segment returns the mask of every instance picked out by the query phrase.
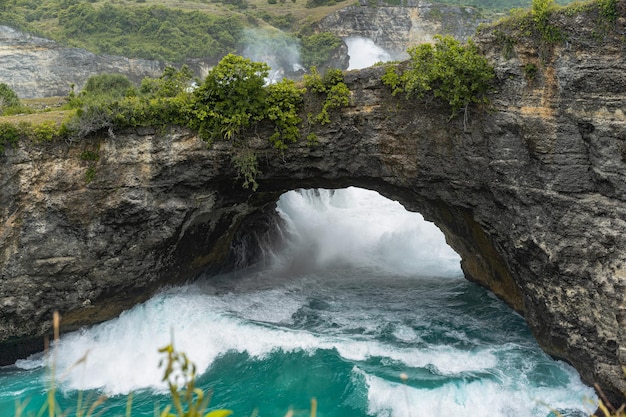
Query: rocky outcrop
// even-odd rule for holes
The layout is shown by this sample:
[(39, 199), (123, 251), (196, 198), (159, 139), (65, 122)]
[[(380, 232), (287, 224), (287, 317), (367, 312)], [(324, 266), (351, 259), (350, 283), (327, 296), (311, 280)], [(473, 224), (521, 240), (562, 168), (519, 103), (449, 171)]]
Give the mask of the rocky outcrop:
[(101, 55), (96, 55), (83, 49), (64, 47), (53, 41), (29, 35), (15, 30), (6, 26), (0, 26), (0, 82), (5, 83), (15, 91), (20, 98), (26, 98), (56, 96), (67, 96), (73, 83), (79, 90), (90, 76), (102, 73), (113, 73), (126, 75), (138, 85), (145, 76), (158, 77), (163, 73), (164, 64), (159, 62), (140, 59), (131, 59), (117, 56)]
[(468, 7), (443, 5), (411, 0), (404, 7), (384, 6), (373, 7), (365, 5), (350, 6), (337, 11), (323, 19), (315, 25), (315, 29), (321, 32), (326, 31), (331, 32), (342, 38), (361, 37), (369, 39), (390, 54), (392, 59), (399, 60), (408, 58), (406, 51), (408, 47), (427, 42), (432, 42), (434, 35), (439, 34), (451, 35), (460, 40), (465, 40), (474, 35), (479, 24), (487, 21), (476, 9)]
[[(42, 336), (49, 331), (51, 311), (61, 310), (64, 331), (110, 318), (125, 308), (147, 297), (160, 286), (193, 278), (203, 269), (232, 264), (238, 240), (250, 235), (251, 223), (262, 229), (280, 193), (299, 187), (341, 187), (353, 185), (376, 190), (437, 223), (460, 256), (467, 278), (483, 284), (525, 316), (532, 331), (546, 352), (573, 363), (587, 383), (598, 382), (613, 400), (623, 400), (626, 384), (621, 366), (626, 366), (626, 118), (622, 108), (626, 95), (626, 57), (623, 52), (624, 17), (619, 18), (614, 31), (607, 31), (601, 40), (582, 24), (592, 17), (562, 15), (558, 24), (567, 31), (568, 42), (548, 47), (529, 38), (503, 41), (501, 29), (484, 32), (477, 42), (496, 66), (497, 80), (489, 109), (472, 109), (466, 124), (459, 118), (449, 120), (449, 108), (434, 102), (410, 102), (392, 95), (380, 81), (384, 68), (347, 72), (346, 79), (352, 94), (350, 106), (334, 114), (332, 123), (316, 129), (319, 145), (296, 144), (280, 156), (265, 142), (262, 128), (249, 140), (261, 163), (260, 187), (256, 194), (242, 188), (231, 160), (234, 151), (228, 142), (218, 142), (209, 149), (194, 133), (176, 128), (167, 131), (143, 129), (106, 133), (72, 144), (21, 144), (0, 158), (0, 357), (5, 363), (40, 346)], [(83, 161), (80, 156), (85, 149), (99, 154), (99, 161)], [(91, 183), (84, 178), (89, 169), (94, 174)]]

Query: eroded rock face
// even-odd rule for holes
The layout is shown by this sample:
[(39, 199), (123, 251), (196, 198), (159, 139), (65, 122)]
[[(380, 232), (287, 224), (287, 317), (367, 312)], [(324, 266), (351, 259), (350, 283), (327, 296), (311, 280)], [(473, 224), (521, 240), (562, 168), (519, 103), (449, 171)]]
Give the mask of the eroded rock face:
[(124, 74), (138, 85), (145, 76), (157, 77), (162, 74), (165, 65), (161, 62), (104, 55), (96, 55), (83, 49), (63, 47), (55, 42), (23, 33), (6, 26), (0, 26), (0, 82), (5, 83), (15, 91), (20, 98), (26, 98), (56, 96), (67, 96), (73, 83), (78, 91), (90, 76), (102, 73)]
[[(490, 111), (473, 109), (465, 126), (461, 117), (450, 120), (448, 106), (394, 98), (380, 80), (384, 68), (348, 72), (345, 79), (352, 93), (350, 106), (334, 114), (332, 123), (316, 129), (319, 145), (297, 144), (280, 156), (265, 143), (262, 128), (249, 144), (259, 155), (262, 174), (256, 194), (241, 188), (231, 161), (233, 151), (229, 143), (216, 143), (210, 150), (194, 133), (177, 129), (162, 131), (146, 129), (102, 134), (70, 146), (62, 143), (39, 146), (23, 143), (0, 158), (0, 358), (6, 363), (34, 349), (48, 329), (52, 310), (61, 310), (65, 331), (111, 318), (125, 308), (148, 297), (158, 286), (190, 279), (203, 269), (232, 265), (236, 244), (253, 224), (263, 229), (281, 192), (300, 187), (343, 187), (351, 185), (374, 189), (433, 220), (444, 232), (450, 245), (462, 256), (466, 277), (484, 285), (524, 315), (537, 340), (548, 353), (573, 363), (587, 383), (598, 382), (614, 401), (623, 400), (626, 383), (620, 367), (626, 364), (626, 117), (621, 106), (626, 98), (626, 58), (619, 30), (606, 35), (601, 42), (581, 31), (574, 16), (562, 26), (574, 28), (567, 43), (539, 53), (537, 46), (524, 40), (504, 50), (495, 32), (485, 32), (478, 42), (496, 66), (497, 80)], [(100, 155), (98, 162), (82, 161), (79, 154), (87, 149)], [(528, 63), (539, 67), (534, 77), (528, 76)], [(96, 171), (89, 184), (85, 176), (90, 167)]]
[(408, 59), (406, 48), (423, 43), (432, 42), (435, 35), (440, 34), (452, 35), (457, 39), (466, 40), (474, 34), (479, 24), (487, 22), (476, 9), (469, 7), (453, 6), (410, 0), (402, 7), (387, 6), (371, 7), (364, 5), (346, 7), (322, 19), (316, 26), (316, 30), (332, 32), (341, 38), (360, 37), (369, 39), (390, 54), (392, 59), (397, 60)]

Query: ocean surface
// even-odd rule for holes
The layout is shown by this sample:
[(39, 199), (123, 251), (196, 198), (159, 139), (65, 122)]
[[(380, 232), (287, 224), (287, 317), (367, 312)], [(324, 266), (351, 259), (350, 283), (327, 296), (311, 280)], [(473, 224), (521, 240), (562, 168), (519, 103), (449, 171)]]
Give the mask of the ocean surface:
[[(74, 414), (79, 403), (92, 404), (102, 395), (107, 397), (94, 416), (124, 416), (129, 404), (134, 417), (150, 417), (170, 403), (158, 349), (171, 343), (197, 365), (197, 385), (212, 394), (210, 407), (234, 410), (234, 416), (283, 417), (291, 409), (294, 416), (308, 416), (311, 398), (316, 398), (318, 417), (438, 417), (530, 417), (551, 416), (555, 410), (566, 416), (582, 416), (595, 409), (593, 390), (582, 384), (575, 370), (563, 362), (555, 361), (542, 352), (526, 326), (525, 320), (484, 289), (463, 279), (458, 256), (446, 244), (442, 234), (432, 223), (371, 191), (352, 188), (337, 191), (321, 190), (292, 191), (280, 197), (278, 209), (285, 222), (281, 230), (285, 243), (281, 249), (266, 248), (266, 261), (248, 269), (223, 276), (205, 277), (192, 284), (166, 290), (108, 322), (64, 336), (48, 356), (39, 354), (0, 369), (0, 417), (36, 415), (46, 400), (46, 390), (54, 384), (61, 408)], [(54, 383), (51, 378), (50, 363), (54, 363)]]

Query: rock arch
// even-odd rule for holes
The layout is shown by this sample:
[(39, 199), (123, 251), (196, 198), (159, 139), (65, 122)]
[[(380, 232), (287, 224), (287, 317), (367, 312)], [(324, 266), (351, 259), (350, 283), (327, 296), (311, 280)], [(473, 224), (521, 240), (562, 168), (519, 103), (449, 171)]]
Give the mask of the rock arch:
[[(337, 188), (351, 185), (372, 189), (419, 212), (440, 226), (451, 246), (461, 255), (466, 276), (488, 287), (525, 316), (531, 329), (546, 352), (573, 363), (587, 383), (598, 382), (613, 398), (622, 400), (626, 385), (620, 366), (626, 365), (626, 167), (624, 136), (626, 121), (621, 109), (626, 89), (626, 71), (615, 69), (615, 59), (626, 69), (623, 53), (582, 49), (577, 51), (563, 50), (553, 65), (550, 89), (531, 86), (523, 76), (520, 62), (492, 55), (500, 79), (492, 110), (472, 113), (467, 127), (458, 119), (449, 120), (449, 110), (434, 103), (409, 103), (390, 94), (380, 81), (381, 67), (346, 74), (351, 92), (351, 105), (334, 115), (333, 122), (318, 129), (319, 145), (298, 144), (280, 156), (258, 137), (249, 140), (260, 160), (259, 190), (253, 193), (240, 187), (231, 161), (232, 145), (221, 142), (209, 149), (191, 132), (174, 128), (165, 132), (149, 129), (139, 129), (91, 138), (76, 145), (55, 144), (40, 146), (24, 144), (6, 153), (0, 164), (0, 306), (3, 318), (0, 324), (0, 356), (6, 363), (39, 347), (53, 308), (63, 311), (65, 331), (110, 318), (125, 308), (148, 297), (159, 286), (195, 277), (203, 269), (225, 265), (234, 242), (253, 227), (262, 228), (280, 193), (299, 187)], [(95, 163), (79, 159), (83, 150), (98, 150), (101, 159)], [(90, 162), (97, 173), (88, 185), (84, 176)]]

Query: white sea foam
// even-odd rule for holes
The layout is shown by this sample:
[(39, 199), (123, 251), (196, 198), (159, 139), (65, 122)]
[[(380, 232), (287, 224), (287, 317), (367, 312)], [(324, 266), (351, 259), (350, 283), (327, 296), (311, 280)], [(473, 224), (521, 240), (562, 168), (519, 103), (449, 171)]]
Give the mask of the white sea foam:
[[(297, 351), (312, 353), (319, 349), (336, 350), (345, 360), (364, 361), (374, 357), (384, 358), (407, 367), (431, 367), (438, 373), (445, 375), (489, 369), (498, 363), (490, 351), (472, 353), (446, 347), (426, 349), (400, 348), (374, 341), (349, 339), (345, 337), (320, 335), (247, 321), (218, 311), (231, 296), (221, 297), (191, 293), (190, 288), (163, 294), (121, 315), (118, 319), (63, 337), (55, 352), (57, 370), (66, 389), (85, 389), (100, 388), (111, 394), (118, 394), (144, 388), (162, 389), (159, 348), (170, 343), (172, 328), (176, 348), (185, 352), (197, 366), (200, 373), (205, 372), (218, 357), (230, 351), (248, 353), (254, 360), (261, 360), (274, 351), (290, 352)], [(74, 366), (84, 355), (86, 360), (78, 366)]]
[(419, 389), (398, 382), (393, 382), (366, 373), (356, 367), (353, 372), (366, 381), (368, 395), (368, 413), (375, 416), (402, 417), (429, 416), (434, 417), (462, 416), (487, 417), (497, 416), (504, 417), (524, 417), (547, 416), (552, 409), (573, 411), (577, 410), (588, 416), (592, 410), (580, 401), (585, 396), (593, 397), (593, 391), (579, 383), (575, 386), (556, 388), (534, 387), (518, 384), (510, 381), (506, 384), (483, 379), (466, 383), (450, 382), (434, 389)]

